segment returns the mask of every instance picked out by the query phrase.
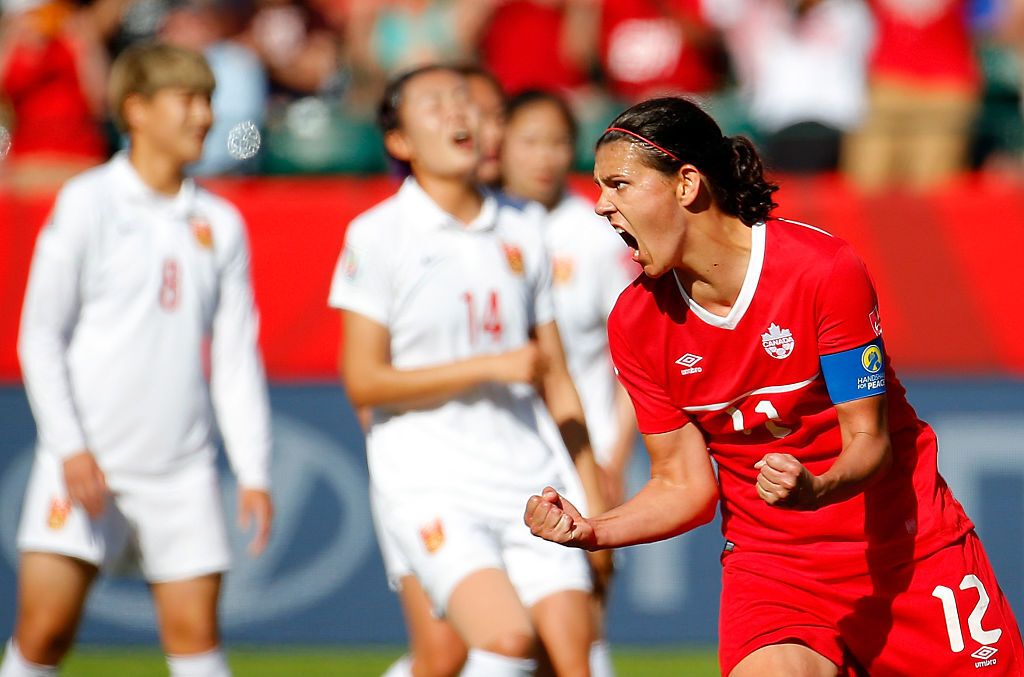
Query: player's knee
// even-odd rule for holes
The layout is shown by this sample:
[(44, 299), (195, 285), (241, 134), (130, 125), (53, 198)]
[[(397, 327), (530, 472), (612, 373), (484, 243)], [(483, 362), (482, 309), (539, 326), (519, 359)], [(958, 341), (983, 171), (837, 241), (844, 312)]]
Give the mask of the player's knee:
[(531, 632), (520, 630), (509, 630), (499, 634), (487, 645), (482, 648), (486, 651), (508, 657), (515, 658), (533, 658), (536, 652), (536, 637)]
[(219, 645), (219, 635), (216, 620), (200, 614), (179, 614), (164, 620), (161, 632), (166, 651), (171, 654), (182, 655), (196, 654), (208, 651)]
[(42, 608), (29, 611), (21, 610), (14, 637), (20, 653), (29, 662), (41, 665), (58, 665), (71, 648), (75, 632), (75, 625), (73, 621), (62, 618), (60, 614), (49, 613)]
[(467, 652), (460, 647), (444, 647), (420, 654), (414, 654), (413, 661), (414, 667), (412, 672), (416, 675), (421, 675), (425, 677), (455, 677), (459, 675), (467, 658)]

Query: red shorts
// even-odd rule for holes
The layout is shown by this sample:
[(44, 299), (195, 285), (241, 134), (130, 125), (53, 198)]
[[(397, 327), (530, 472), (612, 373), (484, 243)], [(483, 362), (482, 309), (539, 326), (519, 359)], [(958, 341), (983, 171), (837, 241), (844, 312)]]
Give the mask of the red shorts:
[(954, 543), (925, 558), (855, 576), (828, 580), (828, 562), (822, 562), (822, 577), (791, 573), (793, 569), (784, 557), (735, 551), (724, 557), (719, 636), (721, 674), (728, 675), (745, 656), (762, 647), (782, 643), (802, 643), (841, 667), (840, 674), (878, 677), (916, 675), (995, 677), (1024, 675), (1024, 650), (1018, 625), (996, 579), (977, 535), (972, 531)]

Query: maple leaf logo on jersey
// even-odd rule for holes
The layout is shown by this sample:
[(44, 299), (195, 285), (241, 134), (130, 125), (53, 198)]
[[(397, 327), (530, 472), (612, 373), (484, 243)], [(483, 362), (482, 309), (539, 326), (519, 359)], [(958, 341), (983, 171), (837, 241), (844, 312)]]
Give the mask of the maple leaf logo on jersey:
[(212, 228), (209, 222), (200, 217), (192, 217), (189, 222), (193, 235), (197, 243), (202, 247), (206, 249), (212, 249), (213, 245), (213, 237)]
[(420, 535), (425, 547), (429, 553), (434, 553), (443, 546), (445, 539), (442, 523), (439, 519), (435, 519), (432, 523), (420, 528)]
[(59, 530), (64, 526), (72, 508), (72, 503), (70, 499), (58, 499), (56, 498), (51, 500), (50, 506), (50, 510), (47, 522), (49, 528), (53, 530)]
[(554, 257), (552, 264), (553, 283), (559, 285), (568, 283), (572, 279), (574, 269), (573, 260), (567, 257)]
[(508, 265), (510, 269), (515, 275), (520, 276), (524, 274), (524, 261), (521, 249), (513, 244), (502, 243), (502, 248), (505, 254)]
[(772, 323), (767, 332), (762, 334), (762, 344), (767, 353), (772, 357), (776, 359), (783, 359), (787, 357), (792, 353), (795, 346), (795, 341), (789, 329), (782, 329), (777, 323)]

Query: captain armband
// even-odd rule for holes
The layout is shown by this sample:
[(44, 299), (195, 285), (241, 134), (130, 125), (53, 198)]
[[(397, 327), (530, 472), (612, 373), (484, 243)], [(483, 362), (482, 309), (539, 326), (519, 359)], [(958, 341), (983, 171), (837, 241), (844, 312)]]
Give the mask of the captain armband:
[(881, 336), (865, 345), (849, 350), (820, 357), (822, 372), (831, 401), (837, 404), (886, 393), (885, 364), (885, 353)]

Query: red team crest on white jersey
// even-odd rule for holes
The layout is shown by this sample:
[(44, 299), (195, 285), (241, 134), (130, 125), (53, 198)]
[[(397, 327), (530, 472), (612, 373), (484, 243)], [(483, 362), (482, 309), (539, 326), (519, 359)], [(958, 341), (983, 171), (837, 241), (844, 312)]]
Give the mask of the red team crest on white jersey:
[(783, 359), (787, 357), (792, 353), (795, 346), (795, 341), (789, 329), (782, 329), (777, 323), (772, 323), (767, 332), (761, 335), (763, 347), (770, 356), (777, 359)]

